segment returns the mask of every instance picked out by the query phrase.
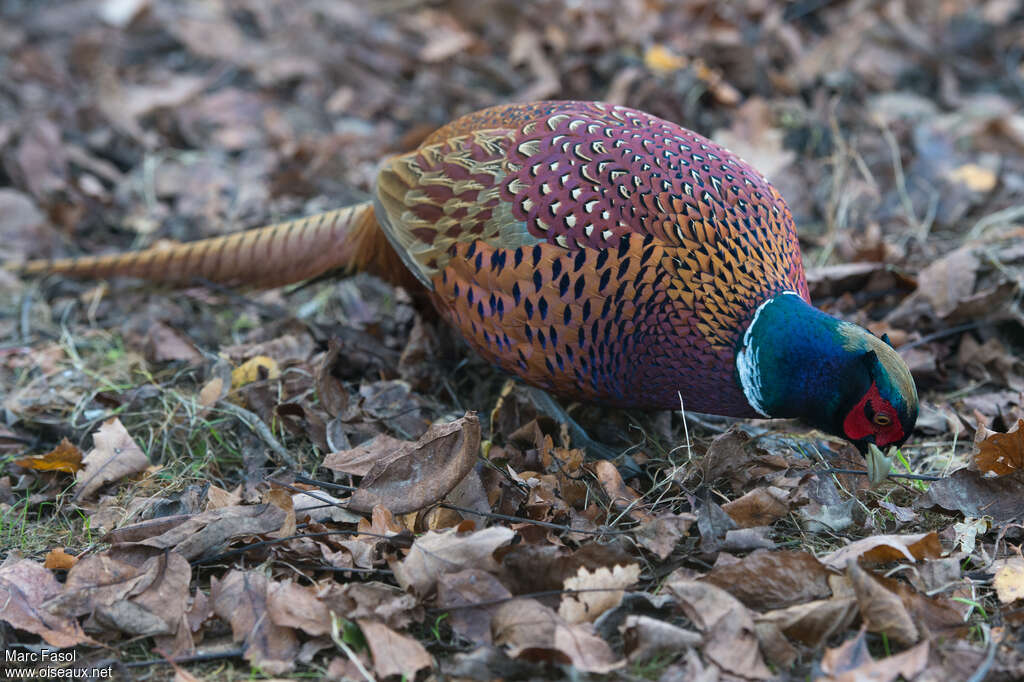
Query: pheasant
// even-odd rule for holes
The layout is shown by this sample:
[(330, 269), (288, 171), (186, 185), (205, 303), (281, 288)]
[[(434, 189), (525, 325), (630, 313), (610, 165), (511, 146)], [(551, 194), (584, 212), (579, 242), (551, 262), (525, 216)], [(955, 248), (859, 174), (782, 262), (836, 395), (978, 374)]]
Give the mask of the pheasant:
[(167, 282), (203, 279), (234, 285), (274, 286), (303, 280), (340, 268), (365, 270), (407, 287), (423, 287), (438, 311), (479, 354), (505, 371), (555, 395), (626, 408), (678, 408), (734, 417), (793, 417), (852, 442), (861, 450), (903, 444), (916, 424), (918, 401), (914, 379), (895, 349), (866, 330), (811, 306), (794, 223), (784, 200), (762, 175), (734, 154), (702, 136), (673, 123), (633, 109), (596, 102), (556, 101), (494, 107), (460, 118), (431, 134), (418, 149), (382, 163), (372, 201), (235, 235), (136, 253), (28, 263), (23, 271), (89, 277), (131, 276)]

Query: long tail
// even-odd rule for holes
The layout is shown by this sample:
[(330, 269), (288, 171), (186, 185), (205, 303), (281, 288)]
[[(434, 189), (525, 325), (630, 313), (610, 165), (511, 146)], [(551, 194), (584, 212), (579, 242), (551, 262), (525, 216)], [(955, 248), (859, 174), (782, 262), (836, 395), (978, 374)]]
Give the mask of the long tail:
[(371, 201), (304, 218), (249, 230), (234, 234), (167, 247), (103, 256), (31, 261), (18, 268), (25, 275), (57, 274), (82, 279), (99, 279), (115, 277), (135, 277), (161, 283), (185, 284), (205, 280), (233, 286), (268, 288), (307, 280), (334, 270), (367, 271), (397, 284), (409, 286), (416, 281), (408, 271), (378, 226)]

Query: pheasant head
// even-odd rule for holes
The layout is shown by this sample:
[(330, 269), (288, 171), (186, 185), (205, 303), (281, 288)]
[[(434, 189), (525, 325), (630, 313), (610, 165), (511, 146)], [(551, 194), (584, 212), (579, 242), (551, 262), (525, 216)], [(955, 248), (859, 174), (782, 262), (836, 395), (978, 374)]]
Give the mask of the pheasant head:
[(742, 337), (736, 356), (738, 380), (751, 406), (765, 417), (797, 417), (818, 428), (851, 441), (864, 454), (872, 444), (882, 448), (901, 445), (909, 436), (917, 420), (918, 400), (915, 384), (907, 365), (886, 339), (879, 339), (864, 328), (833, 317), (815, 308), (795, 292), (782, 292), (760, 305)]

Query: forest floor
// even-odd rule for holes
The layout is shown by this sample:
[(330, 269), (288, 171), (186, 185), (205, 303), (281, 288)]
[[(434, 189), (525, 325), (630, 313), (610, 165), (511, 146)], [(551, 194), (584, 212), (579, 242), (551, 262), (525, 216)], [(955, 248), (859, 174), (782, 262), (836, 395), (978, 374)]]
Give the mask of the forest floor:
[[(83, 282), (0, 273), (0, 638), (9, 668), (60, 665), (111, 671), (116, 679), (524, 679), (612, 677), (635, 680), (1014, 680), (1024, 678), (1024, 317), (1024, 4), (1021, 0), (724, 2), (648, 0), (382, 0), (0, 1), (0, 231), (6, 260), (102, 253), (209, 237), (365, 200), (380, 159), (411, 149), (447, 120), (492, 104), (541, 99), (599, 99), (624, 104), (681, 123), (737, 152), (775, 183), (797, 219), (813, 301), (823, 309), (888, 336), (913, 370), (922, 400), (917, 429), (895, 460), (895, 477), (869, 488), (862, 458), (852, 447), (794, 422), (738, 421), (680, 412), (649, 414), (567, 405), (592, 437), (631, 458), (632, 469), (585, 458), (556, 423), (405, 292), (364, 274), (264, 292), (197, 286), (175, 291), (129, 281)], [(57, 646), (72, 653), (60, 664), (42, 657)]]

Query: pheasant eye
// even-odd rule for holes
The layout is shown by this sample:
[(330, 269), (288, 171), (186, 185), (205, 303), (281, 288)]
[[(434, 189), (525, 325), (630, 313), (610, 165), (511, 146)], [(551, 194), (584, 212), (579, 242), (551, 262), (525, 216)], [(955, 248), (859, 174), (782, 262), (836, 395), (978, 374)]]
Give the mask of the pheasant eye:
[(891, 418), (887, 415), (880, 413), (874, 414), (873, 420), (874, 424), (884, 427), (889, 426), (892, 422)]

